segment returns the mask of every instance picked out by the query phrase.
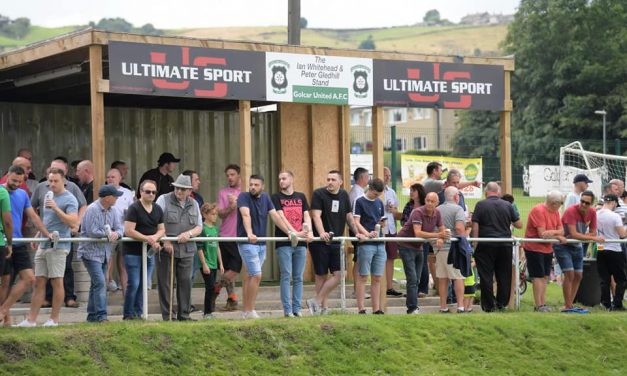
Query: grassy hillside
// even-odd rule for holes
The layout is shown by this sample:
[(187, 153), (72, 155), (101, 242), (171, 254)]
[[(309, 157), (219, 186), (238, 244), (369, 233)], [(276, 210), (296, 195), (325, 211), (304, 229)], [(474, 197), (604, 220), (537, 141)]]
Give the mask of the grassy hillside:
[[(471, 27), (467, 26), (448, 26), (444, 27), (408, 26), (373, 29), (340, 30), (324, 29), (302, 29), (301, 41), (303, 45), (336, 48), (356, 49), (362, 41), (372, 36), (376, 46), (377, 50), (400, 51), (406, 51), (435, 54), (472, 55), (479, 51), (483, 56), (500, 55), (498, 44), (505, 36), (508, 29), (505, 25)], [(272, 26), (270, 27), (230, 27), (168, 30), (165, 34), (201, 38), (251, 41), (274, 43), (287, 43), (287, 26)], [(72, 26), (56, 28), (49, 28), (33, 26), (31, 32), (24, 38), (20, 40), (0, 36), (0, 48), (14, 48), (54, 37), (81, 28)]]
[[(378, 50), (410, 51), (415, 52), (441, 54), (473, 55), (478, 48), (483, 56), (499, 55), (498, 43), (504, 39), (507, 32), (507, 25), (496, 25), (492, 26), (478, 26), (474, 27), (464, 26), (433, 27), (415, 26), (395, 27), (376, 29), (342, 30), (318, 29), (306, 29), (301, 32), (301, 44), (306, 45), (339, 48), (357, 48), (360, 42), (372, 36)], [(176, 34), (192, 37), (202, 38), (229, 39), (278, 43), (287, 43), (287, 27), (239, 28), (231, 28), (209, 28), (189, 30), (177, 30)]]
[(275, 374), (305, 375), (316, 374), (373, 374), (538, 375), (577, 374), (596, 375), (625, 374), (627, 366), (621, 351), (627, 326), (624, 314), (606, 313), (579, 315), (521, 313), (517, 314), (488, 314), (403, 316), (339, 315), (298, 319), (264, 319), (253, 321), (208, 321), (192, 323), (121, 322), (97, 325), (83, 324), (52, 329), (4, 329), (0, 341), (0, 368), (7, 374), (52, 375), (92, 374), (127, 375), (254, 374), (258, 375)]
[(18, 47), (48, 39), (83, 28), (80, 26), (71, 26), (55, 28), (49, 28), (37, 26), (32, 26), (30, 32), (22, 39), (15, 39), (0, 35), (0, 48), (13, 48)]

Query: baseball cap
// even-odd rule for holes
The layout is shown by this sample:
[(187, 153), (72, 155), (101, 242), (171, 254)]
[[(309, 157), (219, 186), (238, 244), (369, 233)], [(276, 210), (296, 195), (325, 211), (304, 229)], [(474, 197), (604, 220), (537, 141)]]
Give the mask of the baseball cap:
[(605, 195), (603, 200), (607, 203), (608, 202), (615, 202), (617, 205), (618, 203), (618, 197), (614, 194), (610, 194), (612, 193)]
[(99, 188), (98, 193), (99, 197), (114, 196), (119, 197), (123, 195), (123, 192), (117, 190), (114, 186), (110, 185), (104, 185)]
[(580, 182), (592, 183), (593, 181), (588, 178), (585, 174), (578, 174), (574, 177), (573, 182), (573, 184)]
[(166, 152), (161, 154), (158, 160), (158, 164), (174, 162), (178, 163), (179, 161), (180, 163), (180, 159), (175, 157), (172, 153)]

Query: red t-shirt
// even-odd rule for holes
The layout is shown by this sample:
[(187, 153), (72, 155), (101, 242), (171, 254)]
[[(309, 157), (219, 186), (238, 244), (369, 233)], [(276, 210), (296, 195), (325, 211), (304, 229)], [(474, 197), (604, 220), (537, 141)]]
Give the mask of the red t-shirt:
[[(537, 228), (541, 227), (547, 230), (557, 230), (562, 227), (559, 211), (550, 212), (543, 202), (533, 207), (528, 216), (524, 238), (540, 238)], [(549, 254), (553, 252), (552, 247), (552, 243), (538, 243), (524, 242), (523, 246), (525, 250), (530, 251)]]
[(590, 232), (588, 231), (596, 232), (597, 226), (597, 222), (596, 211), (590, 207), (584, 217), (579, 211), (580, 207), (580, 204), (576, 204), (566, 209), (562, 217), (562, 221), (564, 229), (565, 236), (568, 238), (572, 238), (569, 232), (568, 225), (575, 225), (578, 231), (583, 234)]

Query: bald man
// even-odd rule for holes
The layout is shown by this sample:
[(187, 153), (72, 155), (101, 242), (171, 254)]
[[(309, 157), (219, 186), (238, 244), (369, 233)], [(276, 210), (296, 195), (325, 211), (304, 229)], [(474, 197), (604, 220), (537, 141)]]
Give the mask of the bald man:
[(78, 185), (86, 199), (89, 206), (93, 201), (93, 191), (94, 169), (93, 163), (89, 160), (83, 160), (77, 165), (76, 170), (76, 176), (78, 180)]
[[(481, 308), (486, 312), (505, 309), (509, 302), (511, 293), (512, 267), (512, 243), (505, 241), (501, 243), (479, 242), (476, 246), (475, 257), (478, 273), (480, 277), (481, 299)], [(495, 182), (489, 182), (485, 189), (485, 199), (476, 204), (472, 217), (472, 238), (511, 238), (512, 234), (510, 224), (519, 229), (522, 228), (522, 222), (510, 203), (500, 198), (501, 194), (500, 186)], [(495, 298), (493, 288), (493, 281), (496, 277), (497, 291)]]
[[(18, 156), (13, 161), (11, 166), (17, 166), (22, 168), (27, 176), (29, 175), (32, 170), (32, 166), (30, 160), (26, 158)], [(19, 188), (24, 189), (30, 198), (32, 192), (29, 188), (25, 180), (20, 184)], [(8, 176), (8, 171), (0, 180), (0, 184), (6, 184)]]

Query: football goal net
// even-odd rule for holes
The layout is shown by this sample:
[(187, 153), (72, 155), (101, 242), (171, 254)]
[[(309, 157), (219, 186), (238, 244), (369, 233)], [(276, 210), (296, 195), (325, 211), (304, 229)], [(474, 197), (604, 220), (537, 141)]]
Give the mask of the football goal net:
[(627, 157), (593, 152), (584, 150), (579, 140), (560, 148), (560, 191), (567, 192), (572, 190), (574, 176), (581, 173), (586, 174), (593, 182), (590, 187), (596, 195), (600, 195), (605, 184), (614, 179), (620, 179), (624, 181), (627, 174)]

